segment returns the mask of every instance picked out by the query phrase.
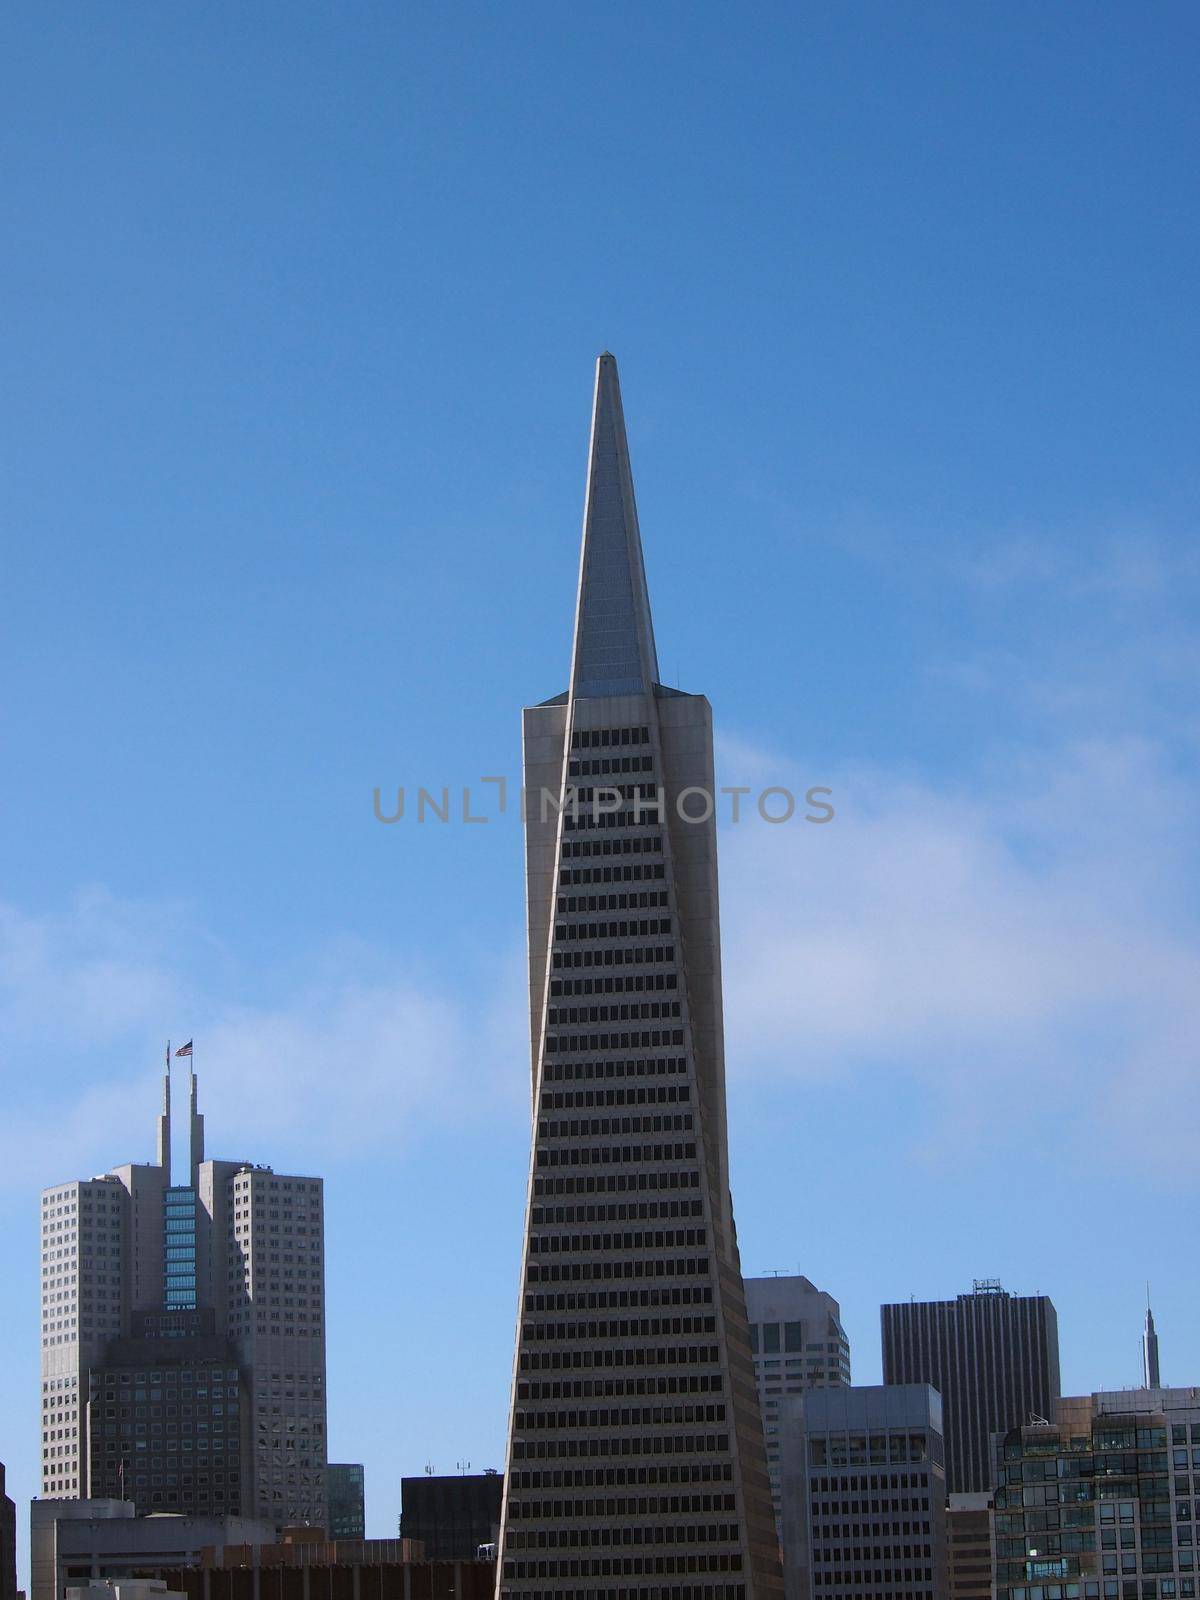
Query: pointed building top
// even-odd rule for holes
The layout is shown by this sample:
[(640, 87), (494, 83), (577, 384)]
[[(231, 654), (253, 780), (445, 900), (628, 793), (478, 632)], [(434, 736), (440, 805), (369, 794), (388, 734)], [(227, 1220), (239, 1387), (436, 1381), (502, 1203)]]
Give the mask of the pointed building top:
[(1156, 1388), (1160, 1386), (1160, 1365), (1157, 1335), (1150, 1303), (1149, 1283), (1147, 1285), (1147, 1304), (1142, 1342), (1143, 1368), (1143, 1383), (1146, 1388)]
[(616, 362), (607, 350), (597, 360), (571, 683), (572, 697), (589, 698), (651, 692), (659, 677)]
[(170, 1183), (171, 1145), (171, 1107), (170, 1046), (168, 1041), (166, 1053), (166, 1065), (163, 1081), (162, 1109), (156, 1120), (156, 1165), (164, 1169), (166, 1176), (166, 1182)]

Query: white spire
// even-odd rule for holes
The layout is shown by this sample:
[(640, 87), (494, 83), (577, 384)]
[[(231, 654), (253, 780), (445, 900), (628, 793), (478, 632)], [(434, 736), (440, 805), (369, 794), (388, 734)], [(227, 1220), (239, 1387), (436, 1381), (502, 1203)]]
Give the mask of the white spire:
[(659, 677), (616, 361), (607, 351), (597, 359), (571, 685), (572, 697), (590, 698), (651, 692)]

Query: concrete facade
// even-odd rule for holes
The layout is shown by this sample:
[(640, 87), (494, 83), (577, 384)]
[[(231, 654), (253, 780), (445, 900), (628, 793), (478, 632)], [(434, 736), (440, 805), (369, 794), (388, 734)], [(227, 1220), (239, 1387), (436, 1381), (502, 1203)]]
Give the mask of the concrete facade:
[(842, 1386), (851, 1384), (850, 1345), (840, 1321), (839, 1303), (801, 1275), (774, 1275), (744, 1280), (751, 1347), (764, 1426), (767, 1461), (777, 1525), (781, 1518), (779, 1408), (783, 1397), (815, 1387)]
[(205, 1159), (194, 1074), (189, 1073), (189, 1161), (184, 1183), (172, 1185), (170, 1163), (170, 1073), (157, 1126), (157, 1162), (125, 1165), (94, 1179), (53, 1187), (42, 1196), (42, 1493), (50, 1498), (129, 1497), (142, 1511), (257, 1514), (284, 1523), (325, 1523), (326, 1444), (323, 1198), (321, 1179), (281, 1174), (251, 1163)]
[(66, 1600), (186, 1600), (182, 1592), (169, 1590), (164, 1581), (153, 1579), (108, 1579), (69, 1587), (66, 1592)]
[(711, 804), (701, 821), (683, 820), (679, 797), (693, 788), (693, 817), (715, 793), (710, 706), (705, 698), (662, 687), (658, 672), (615, 361), (605, 354), (597, 367), (574, 649), (569, 692), (524, 713), (525, 805), (533, 1135), (498, 1578), (500, 1596), (600, 1600), (769, 1600), (780, 1592), (780, 1570), (728, 1178), (715, 824)]
[(149, 1568), (197, 1565), (204, 1549), (231, 1544), (270, 1544), (276, 1537), (274, 1525), (238, 1517), (223, 1518), (164, 1515), (137, 1516), (133, 1503), (114, 1500), (34, 1500), (31, 1506), (30, 1533), (31, 1579), (30, 1600), (64, 1600), (67, 1588), (103, 1581), (137, 1578)]
[(819, 1388), (784, 1400), (781, 1407), (783, 1533), (786, 1600), (947, 1600), (946, 1498), (941, 1401), (928, 1385)]

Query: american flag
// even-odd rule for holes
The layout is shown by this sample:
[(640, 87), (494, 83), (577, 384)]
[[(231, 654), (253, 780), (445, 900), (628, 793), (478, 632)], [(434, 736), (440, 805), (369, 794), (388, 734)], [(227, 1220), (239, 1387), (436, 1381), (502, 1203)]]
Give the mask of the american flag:
[(186, 1044), (175, 1051), (175, 1058), (190, 1057), (193, 1055), (193, 1043), (190, 1039)]

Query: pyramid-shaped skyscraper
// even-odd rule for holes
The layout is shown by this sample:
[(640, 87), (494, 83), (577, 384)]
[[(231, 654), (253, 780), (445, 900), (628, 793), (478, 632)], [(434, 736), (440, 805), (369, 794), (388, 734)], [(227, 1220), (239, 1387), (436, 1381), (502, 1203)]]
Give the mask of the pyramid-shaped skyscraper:
[(533, 1136), (497, 1592), (514, 1600), (778, 1600), (781, 1577), (728, 1178), (711, 709), (707, 700), (660, 684), (616, 364), (608, 353), (597, 364), (570, 689), (524, 714), (525, 808), (533, 1105)]

